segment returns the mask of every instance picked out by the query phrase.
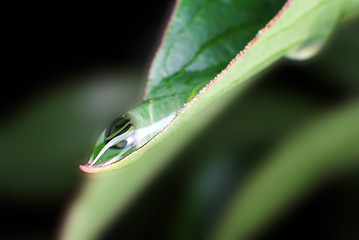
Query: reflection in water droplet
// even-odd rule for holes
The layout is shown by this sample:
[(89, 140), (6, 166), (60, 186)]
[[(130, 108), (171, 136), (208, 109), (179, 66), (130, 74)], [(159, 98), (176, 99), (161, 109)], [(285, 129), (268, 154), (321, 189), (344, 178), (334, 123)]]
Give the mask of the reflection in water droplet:
[(123, 117), (121, 117), (113, 121), (107, 129), (106, 128), (105, 135), (105, 140), (108, 141), (112, 139), (116, 136), (123, 134), (128, 131), (131, 127), (132, 125), (129, 119), (125, 116)]
[(129, 117), (124, 116), (117, 119), (110, 124), (104, 131), (100, 136), (96, 144), (92, 155), (89, 161), (89, 165), (92, 166), (97, 165), (95, 166), (103, 165), (110, 159), (118, 155), (121, 157), (126, 155), (133, 151), (132, 149), (135, 145), (135, 136), (134, 138), (135, 129), (130, 121)]
[(286, 57), (292, 60), (297, 60), (301, 61), (302, 60), (306, 60), (312, 57), (318, 53), (321, 49), (324, 44), (324, 39), (318, 39), (306, 43), (302, 45), (301, 46), (289, 51), (286, 55)]
[(176, 95), (161, 97), (148, 100), (139, 105), (114, 121), (103, 131), (97, 141), (92, 155), (88, 163), (88, 167), (96, 167), (107, 166), (119, 161), (134, 151), (141, 147), (154, 137), (168, 125), (173, 120), (180, 109), (182, 109), (189, 95), (177, 94)]
[(127, 140), (122, 140), (122, 141), (116, 144), (115, 147), (122, 149), (126, 147), (127, 143)]

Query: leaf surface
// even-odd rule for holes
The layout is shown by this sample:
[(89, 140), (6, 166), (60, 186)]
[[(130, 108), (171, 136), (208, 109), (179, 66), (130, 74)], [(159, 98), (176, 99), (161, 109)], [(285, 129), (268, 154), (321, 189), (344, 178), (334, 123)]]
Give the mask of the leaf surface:
[(180, 92), (191, 92), (196, 88), (195, 94), (227, 66), (230, 61), (255, 35), (277, 12), (285, 2), (282, 0), (257, 2), (248, 0), (222, 1), (205, 0), (197, 1), (191, 1), (186, 0), (178, 2), (170, 24), (165, 36), (164, 40), (153, 62), (149, 75), (149, 79), (145, 99), (161, 96), (171, 95)]

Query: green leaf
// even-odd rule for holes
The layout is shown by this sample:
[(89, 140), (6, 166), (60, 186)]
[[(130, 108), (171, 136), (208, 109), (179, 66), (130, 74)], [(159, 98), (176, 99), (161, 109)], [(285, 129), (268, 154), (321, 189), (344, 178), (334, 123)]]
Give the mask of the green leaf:
[[(201, 50), (208, 40), (208, 36), (201, 36), (207, 40), (196, 42), (197, 48), (192, 49), (191, 38), (185, 37), (181, 41), (188, 39), (187, 43), (177, 49), (175, 40), (180, 38), (177, 34), (187, 25), (191, 27), (190, 22), (183, 22), (178, 18), (174, 17), (169, 31), (152, 67), (146, 98), (168, 95), (177, 89), (185, 89), (187, 80), (190, 81), (191, 90), (195, 89), (195, 93), (202, 88), (202, 80), (198, 88), (193, 88), (197, 80), (203, 78), (209, 80), (216, 77), (204, 87), (186, 106), (165, 129), (145, 145), (122, 160), (105, 168), (93, 169), (86, 169), (90, 172), (98, 172), (116, 170), (118, 171), (90, 176), (82, 193), (72, 207), (63, 231), (63, 239), (86, 239), (95, 238), (118, 212), (123, 212), (134, 198), (158, 173), (170, 160), (170, 156), (184, 147), (190, 139), (208, 124), (242, 90), (245, 82), (259, 72), (269, 66), (282, 57), (289, 51), (298, 49), (302, 52), (301, 46), (324, 41), (328, 36), (339, 18), (344, 1), (306, 1), (289, 1), (274, 19), (267, 24), (237, 57), (218, 75), (220, 69), (214, 69), (211, 61), (200, 62), (203, 53), (204, 59), (211, 59), (206, 54), (207, 49)], [(175, 17), (177, 12), (193, 16), (202, 12), (203, 8), (188, 6), (193, 1), (181, 1), (176, 10)], [(221, 55), (216, 49), (226, 44), (221, 43), (211, 50), (212, 43), (208, 43), (210, 54)], [(219, 61), (215, 66), (225, 67), (228, 62)], [(189, 36), (200, 31), (195, 28), (189, 32)], [(231, 14), (228, 14), (232, 22), (236, 21)], [(175, 49), (176, 55), (171, 55)], [(199, 70), (191, 73), (190, 70)], [(223, 19), (228, 15), (224, 14)], [(217, 61), (215, 56), (213, 61)]]
[[(167, 32), (163, 43), (154, 61), (151, 69), (145, 98), (143, 103), (127, 112), (123, 117), (127, 116), (136, 130), (132, 133), (126, 132), (110, 138), (105, 134), (109, 132), (109, 128), (100, 136), (94, 152), (87, 165), (80, 168), (87, 172), (107, 171), (111, 169), (112, 165), (127, 166), (136, 162), (125, 157), (144, 145), (167, 126), (189, 101), (193, 99), (203, 87), (218, 74), (255, 35), (259, 29), (263, 27), (285, 2), (283, 0), (256, 2), (245, 0), (239, 0), (227, 2), (207, 0), (199, 1), (190, 1), (186, 0), (178, 3)], [(121, 141), (127, 144), (122, 148), (117, 148), (116, 144)]]
[(224, 1), (203, 0), (201, 1), (180, 1), (176, 7), (171, 23), (165, 35), (165, 39), (154, 60), (149, 75), (149, 80), (145, 100), (154, 97), (170, 95), (179, 91), (184, 92), (191, 92), (194, 88), (199, 90), (204, 86), (227, 66), (228, 64), (236, 55), (255, 35), (277, 12), (286, 1), (281, 0), (271, 1), (256, 1), (246, 0)]

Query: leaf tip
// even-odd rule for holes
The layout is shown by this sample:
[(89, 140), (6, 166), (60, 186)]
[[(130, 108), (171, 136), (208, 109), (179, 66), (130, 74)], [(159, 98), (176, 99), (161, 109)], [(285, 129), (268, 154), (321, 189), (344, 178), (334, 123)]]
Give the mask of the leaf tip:
[(83, 165), (79, 165), (80, 170), (86, 173), (91, 173), (89, 174), (96, 173), (104, 172), (104, 168), (106, 167), (95, 167), (91, 166), (87, 163)]

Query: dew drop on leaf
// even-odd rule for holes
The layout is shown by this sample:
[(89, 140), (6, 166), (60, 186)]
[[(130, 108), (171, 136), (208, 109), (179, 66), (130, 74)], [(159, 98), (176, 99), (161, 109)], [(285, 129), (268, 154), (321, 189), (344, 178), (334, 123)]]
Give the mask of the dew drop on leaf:
[(289, 51), (286, 55), (286, 56), (288, 59), (301, 61), (309, 59), (316, 55), (322, 48), (325, 42), (323, 39), (318, 39), (316, 40), (310, 41), (294, 49)]

